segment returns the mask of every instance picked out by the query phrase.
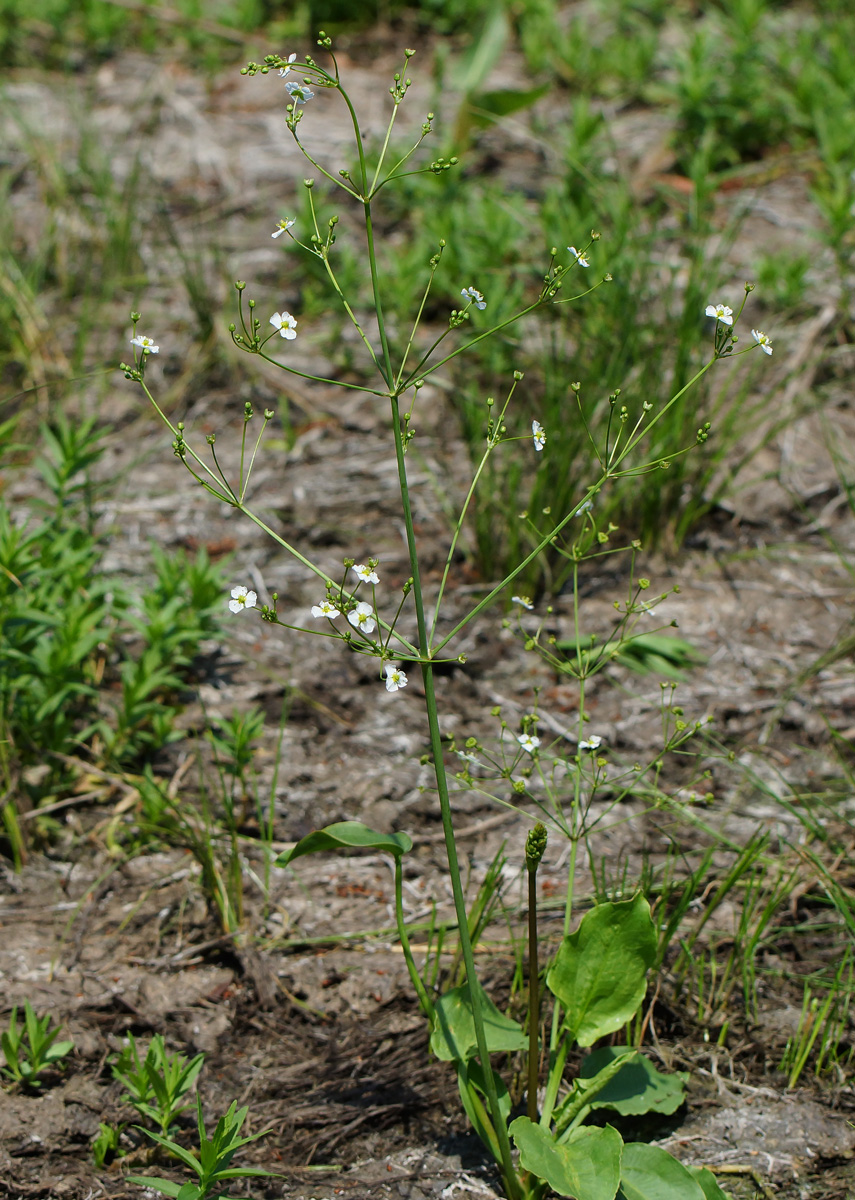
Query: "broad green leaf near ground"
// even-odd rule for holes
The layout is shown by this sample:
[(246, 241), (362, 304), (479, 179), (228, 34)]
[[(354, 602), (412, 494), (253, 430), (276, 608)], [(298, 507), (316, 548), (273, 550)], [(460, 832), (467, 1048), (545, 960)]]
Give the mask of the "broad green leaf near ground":
[[(431, 1035), (430, 1044), (432, 1052), (442, 1061), (467, 1061), (477, 1053), (477, 1044), (468, 987), (464, 985), (448, 992), (436, 1004), (437, 1027)], [(503, 1015), (486, 995), (478, 984), (479, 989), (488, 1051), (519, 1051), (526, 1047), (527, 1040), (522, 1028), (518, 1023)]]
[(631, 900), (600, 904), (585, 915), (576, 931), (565, 938), (547, 975), (547, 985), (565, 1009), (564, 1023), (571, 1037), (581, 1046), (589, 1046), (598, 1039), (621, 1028), (635, 1013), (644, 999), (647, 972), (655, 960), (657, 944), (655, 929), (647, 901), (640, 895)]
[(660, 1147), (643, 1143), (631, 1143), (624, 1146), (621, 1167), (620, 1194), (622, 1200), (707, 1200), (704, 1190), (691, 1172), (666, 1151)]
[(721, 1187), (712, 1171), (705, 1167), (689, 1167), (690, 1172), (695, 1180), (700, 1186), (706, 1200), (730, 1200), (729, 1195)]
[(557, 1144), (550, 1132), (526, 1117), (520, 1117), (510, 1125), (510, 1132), (519, 1151), (521, 1166), (539, 1178), (546, 1180), (551, 1188), (560, 1195), (579, 1200), (614, 1200), (620, 1180), (622, 1138), (610, 1125), (604, 1128), (582, 1127), (565, 1143)]
[[(678, 1072), (668, 1075), (662, 1073), (641, 1053), (626, 1063), (589, 1103), (592, 1108), (611, 1108), (623, 1115), (636, 1115), (653, 1111), (667, 1115), (676, 1111), (684, 1101), (688, 1072)], [(619, 1046), (600, 1047), (586, 1057), (581, 1066), (579, 1075), (580, 1081), (594, 1077), (628, 1048)]]

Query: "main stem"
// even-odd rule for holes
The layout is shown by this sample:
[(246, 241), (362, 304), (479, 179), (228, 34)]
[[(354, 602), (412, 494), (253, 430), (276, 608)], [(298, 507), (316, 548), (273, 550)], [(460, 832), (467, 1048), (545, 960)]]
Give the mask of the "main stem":
[(501, 1117), (496, 1087), (489, 1056), (465, 901), (459, 867), (435, 692), (433, 664), (430, 660), (429, 635), (422, 589), (406, 469), (398, 395), (385, 326), (376, 267), (376, 258), (370, 204), (366, 198), (364, 204), (368, 254), (378, 327), (383, 357), (383, 373), (390, 390), (392, 427), (418, 631), (418, 640), (432, 755), (461, 950), (464, 963), (478, 1050), (490, 1112), (497, 1136), (501, 1159), (500, 1166), (509, 1200), (521, 1200), (521, 1191), (514, 1165), (507, 1127)]

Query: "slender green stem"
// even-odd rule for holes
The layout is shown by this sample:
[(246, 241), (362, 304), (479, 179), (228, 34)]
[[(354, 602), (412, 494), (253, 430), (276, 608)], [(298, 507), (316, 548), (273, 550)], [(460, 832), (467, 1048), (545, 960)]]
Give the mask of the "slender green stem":
[(292, 129), (292, 135), (299, 149), (306, 159), (324, 176), (333, 183), (347, 192), (357, 200), (361, 199), (360, 195), (353, 189), (348, 186), (343, 179), (334, 176), (318, 163), (301, 142), (297, 134), (296, 129)]
[(245, 416), (242, 431), (239, 470), (239, 478), (238, 485), (239, 497), (242, 501), (245, 493), (244, 482), (244, 466), (245, 458), (246, 436), (248, 422)]
[(422, 1009), (431, 1022), (432, 1028), (436, 1025), (434, 1006), (426, 990), (414, 960), (404, 920), (403, 903), (403, 891), (402, 856), (398, 855), (395, 859), (395, 897), (397, 930), (408, 971)]
[(400, 104), (400, 100), (396, 100), (394, 104), (391, 116), (387, 128), (384, 140), (377, 163), (373, 178), (366, 198), (369, 199), (373, 196), (377, 188), (377, 184), (388, 149), (392, 131), (397, 115)]
[(491, 444), (483, 456), (474, 476), (464, 503), (451, 540), (438, 592), (434, 604), (434, 612), (431, 625), (430, 636), (431, 642), (435, 634), (436, 628), (439, 617), (441, 604), (454, 554), (462, 529), (464, 520), (481, 475), (493, 448)]
[[(388, 394), (385, 392), (369, 388), (361, 384), (352, 384), (343, 381), (311, 374), (282, 363), (266, 354), (260, 350), (256, 351), (248, 350), (249, 353), (257, 353), (259, 357), (282, 370), (301, 378), (321, 383), (358, 391), (383, 398)], [(240, 348), (247, 350), (246, 346), (241, 345)]]
[(498, 595), (502, 593), (509, 583), (525, 570), (542, 552), (578, 513), (580, 506), (595, 495), (607, 477), (605, 475), (589, 488), (584, 497), (562, 520), (545, 535), (525, 559), (496, 586), (433, 648), (434, 652), (439, 651), (461, 631), (472, 619), (489, 606)]
[[(397, 413), (397, 394), (403, 389), (396, 389), (394, 382), (395, 376), (392, 364), (380, 294), (373, 226), (370, 203), (365, 200), (364, 207), (364, 214), (369, 264), (375, 308), (382, 351), (382, 364), (378, 364), (378, 368), (388, 388), (394, 411)], [(396, 434), (396, 454), (402, 447), (400, 422), (399, 418)], [(406, 485), (404, 481), (402, 492), (406, 492)], [(409, 508), (408, 499), (405, 507)]]
[(423, 313), (433, 282), (437, 267), (432, 266), (421, 302), (413, 324), (410, 336), (395, 381), (396, 389), (400, 387), (401, 380)]
[(597, 284), (577, 295), (558, 301), (542, 295), (534, 302), (510, 317), (473, 338), (425, 370), (420, 369), (425, 364), (427, 356), (423, 357), (418, 366), (409, 375), (404, 385), (404, 389), (417, 377), (426, 377), (447, 363), (487, 338), (514, 324), (527, 315), (542, 307), (562, 303), (569, 303), (584, 297), (602, 284)]
[[(398, 396), (392, 390), (394, 377), (379, 287), (370, 204), (366, 202), (364, 207), (368, 254), (379, 334), (383, 353), (384, 378), (391, 391), (390, 398), (392, 426), (400, 491), (412, 580), (419, 642), (423, 654), (419, 656), (425, 693), (425, 704), (446, 850), (462, 955), (464, 962), (479, 1056), (484, 1076), (485, 1089), (500, 1148), (501, 1168), (510, 1200), (520, 1200), (520, 1189), (515, 1170), (507, 1127), (501, 1118), (497, 1091), (488, 1050), (477, 977), (457, 854), (434, 682), (433, 665), (428, 656), (429, 640), (407, 475)], [(364, 157), (360, 146), (361, 162)]]
[(329, 241), (332, 235), (331, 231), (326, 245), (323, 241), (318, 224), (312, 189), (308, 189), (309, 203), (317, 241), (317, 248), (313, 251), (323, 262), (328, 277), (350, 320), (366, 347), (373, 363), (378, 366), (375, 352), (366, 334), (355, 315), (340, 286), (329, 260)]
[[(501, 1161), (500, 1165), (510, 1200), (519, 1200), (520, 1190), (514, 1166), (507, 1128), (501, 1117), (495, 1081), (488, 1051), (473, 951), (468, 929), (467, 915), (456, 848), (447, 778), (444, 765), (442, 741), (439, 726), (432, 665), (428, 662), (421, 662), (431, 743), (445, 844), (457, 920), (459, 941), (465, 968), (479, 1057), (482, 1067), (489, 1108), (499, 1143)], [(420, 616), (420, 625), (424, 625), (423, 607)]]
[(268, 421), (268, 417), (264, 417), (257, 440), (250, 459), (245, 478), (242, 481), (240, 497), (241, 504), (246, 495), (254, 465)]
[(650, 431), (665, 415), (674, 404), (689, 390), (695, 385), (718, 359), (719, 355), (714, 355), (678, 392), (674, 394), (660, 411), (650, 419), (646, 428), (633, 438), (628, 439), (621, 453), (612, 465), (617, 466), (634, 448), (643, 438), (647, 437)]
[(389, 173), (384, 180), (372, 187), (371, 196), (373, 197), (381, 188), (394, 179), (405, 177), (405, 175), (428, 173), (429, 168), (422, 168), (416, 171), (404, 173), (400, 175), (396, 174), (399, 168), (405, 164), (419, 148), (427, 135), (423, 133), (416, 143), (412, 147), (391, 169)]
[[(234, 506), (283, 548), (291, 554), (311, 572), (322, 580), (326, 588), (334, 585), (327, 574), (304, 556), (294, 547), (273, 530), (253, 512), (241, 504)], [(415, 659), (419, 659), (419, 651), (414, 645), (395, 630), (390, 630), (403, 649)], [(380, 621), (381, 625), (384, 629), (388, 628), (385, 622)]]
[[(544, 1128), (549, 1129), (561, 1081), (569, 1047), (566, 1035), (550, 1054), (550, 1066), (543, 1106), (539, 1123)], [(556, 1001), (553, 1019), (553, 1027), (557, 1026), (559, 1021), (559, 1006)]]

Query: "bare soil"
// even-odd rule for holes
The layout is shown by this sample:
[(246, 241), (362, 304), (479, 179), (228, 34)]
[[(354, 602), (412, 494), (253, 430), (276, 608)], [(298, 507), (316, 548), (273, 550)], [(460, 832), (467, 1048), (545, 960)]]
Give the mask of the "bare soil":
[[(498, 1182), (459, 1109), (453, 1076), (425, 1055), (426, 1035), (391, 931), (393, 891), (389, 863), (380, 857), (309, 859), (287, 872), (273, 868), (268, 901), (250, 876), (263, 877), (263, 854), (247, 827), (246, 936), (224, 938), (202, 896), (197, 863), (181, 848), (144, 852), (130, 862), (110, 855), (107, 830), (126, 813), (127, 787), (89, 771), (101, 793), (63, 812), (66, 834), (16, 874), (0, 874), (0, 1018), (26, 999), (61, 1022), (76, 1045), (68, 1066), (35, 1091), (0, 1092), (0, 1196), (88, 1199), (141, 1196), (122, 1176), (152, 1162), (143, 1138), (129, 1130), (125, 1158), (96, 1171), (89, 1146), (100, 1121), (133, 1121), (108, 1066), (125, 1033), (164, 1033), (171, 1048), (208, 1055), (200, 1081), (206, 1115), (214, 1119), (235, 1099), (250, 1106), (252, 1128), (272, 1130), (243, 1159), (282, 1172), (282, 1179), (233, 1186), (234, 1196), (494, 1197)], [(709, 657), (679, 689), (690, 719), (713, 713), (717, 740), (736, 760), (710, 754), (712, 801), (701, 812), (622, 810), (627, 820), (593, 846), (608, 878), (633, 878), (676, 846), (689, 866), (720, 836), (711, 882), (756, 830), (766, 832), (783, 865), (797, 865), (805, 831), (773, 794), (823, 792), (840, 774), (830, 736), (855, 737), (855, 686), (851, 653), (799, 677), (851, 630), (854, 527), (816, 414), (800, 418), (762, 450), (728, 509), (717, 510), (677, 560), (646, 560), (652, 595), (681, 585), (657, 612)], [(357, 818), (381, 830), (407, 830), (417, 843), (407, 867), (407, 917), (452, 919), (435, 800), (419, 757), (427, 748), (420, 683), (387, 696), (369, 663), (319, 639), (297, 639), (241, 613), (199, 668), (198, 689), (182, 718), (187, 734), (155, 766), (188, 803), (197, 795), (198, 732), (209, 718), (256, 703), (269, 715), (257, 762), (262, 796), (273, 778), (281, 705), (288, 706), (275, 792), (276, 842), (284, 845), (331, 821)], [(692, 1070), (689, 1102), (675, 1118), (644, 1130), (686, 1161), (719, 1167), (732, 1194), (830, 1200), (855, 1193), (852, 1081), (818, 1082), (809, 1074), (790, 1092), (778, 1063), (801, 1014), (801, 983), (761, 974), (786, 960), (803, 978), (841, 952), (826, 930), (821, 883), (805, 859), (787, 918), (793, 931), (761, 952), (760, 1013), (750, 1025), (737, 1009), (721, 1046), (665, 978), (652, 1012), (648, 1049), (666, 1066)], [(181, 230), (215, 246), (226, 266), (206, 281), (222, 305), (226, 278), (251, 278), (287, 308), (289, 286), (271, 224), (305, 173), (271, 96), (277, 85), (227, 72), (212, 81), (181, 67), (128, 56), (83, 79), (14, 78), (7, 93), (37, 109), (44, 129), (61, 136), (81, 107), (115, 144), (115, 172), (127, 171), (134, 145)], [(384, 585), (400, 586), (408, 572), (386, 417), (373, 397), (288, 383), (222, 356), (201, 387), (190, 380), (199, 359), (179, 293), (159, 264), (144, 328), (174, 329), (149, 375), (154, 388), (195, 433), (217, 431), (226, 461), (233, 457), (244, 402), (290, 406), (295, 441), (263, 456), (251, 497), (266, 520), (336, 576), (344, 555), (379, 557)], [(281, 620), (301, 623), (319, 595), (312, 579), (251, 524), (203, 494), (172, 457), (167, 436), (142, 409), (138, 390), (118, 379), (98, 401), (113, 430), (102, 469), (112, 485), (100, 517), (109, 537), (103, 568), (128, 578), (145, 572), (147, 542), (233, 552), (232, 577), (255, 588), (263, 602), (277, 591)], [(465, 635), (466, 665), (440, 677), (439, 696), (446, 732), (488, 738), (495, 704), (511, 724), (530, 709), (538, 685), (543, 722), (558, 735), (572, 722), (573, 693), (529, 654), (494, 610)], [(855, 357), (818, 273), (816, 296), (798, 325), (778, 335), (764, 386), (778, 414), (813, 390), (841, 446), (855, 430), (852, 384)], [(460, 497), (468, 465), (449, 403), (438, 389), (425, 398), (414, 468), (417, 525), (432, 587), (450, 534), (443, 501)], [(642, 755), (657, 737), (660, 683), (616, 668), (594, 680), (587, 702), (598, 732), (623, 761)], [(805, 181), (796, 167), (739, 194), (750, 213), (730, 254), (738, 283), (761, 245), (812, 236)], [(460, 791), (454, 806), (472, 887), (504, 843), (508, 903), (517, 903), (525, 833), (532, 820)], [(379, 126), (392, 59), (385, 50), (369, 64), (355, 50), (346, 68), (367, 129)], [(660, 114), (613, 113), (624, 154), (642, 172), (668, 140)], [(591, 573), (585, 582), (584, 627), (608, 630), (621, 577)], [(487, 979), (505, 997), (514, 957), (500, 930), (481, 948)], [(843, 789), (831, 832), (850, 853), (829, 869), (851, 872), (853, 796)], [(562, 894), (566, 855), (553, 844), (541, 874), (544, 902)], [(327, 112), (318, 123), (326, 162), (343, 155), (347, 128)], [(291, 356), (296, 365), (326, 372), (323, 342), (308, 329)], [(517, 121), (499, 143), (549, 161), (536, 135)], [(452, 580), (449, 612), (462, 611), (477, 580), (463, 563)], [(25, 510), (38, 485), (26, 472), (7, 480), (7, 494)], [(739, 915), (728, 909), (705, 932), (725, 935)], [(557, 628), (569, 621), (569, 597), (555, 599)], [(410, 109), (417, 115), (433, 101), (423, 83)], [(139, 231), (144, 258), (154, 254), (142, 213)], [(585, 872), (577, 884), (581, 902), (594, 886)], [(141, 112), (157, 112), (149, 130), (138, 132)], [(117, 357), (105, 334), (104, 360)]]

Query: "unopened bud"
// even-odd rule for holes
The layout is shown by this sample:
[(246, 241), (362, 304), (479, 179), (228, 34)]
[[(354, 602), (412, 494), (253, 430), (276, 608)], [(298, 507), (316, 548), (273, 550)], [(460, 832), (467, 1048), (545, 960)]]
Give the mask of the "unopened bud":
[(539, 821), (528, 834), (526, 839), (525, 850), (526, 866), (529, 871), (536, 871), (546, 849), (548, 836), (547, 828)]

